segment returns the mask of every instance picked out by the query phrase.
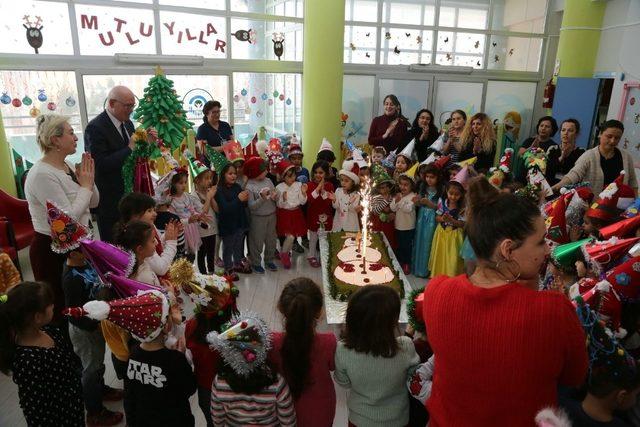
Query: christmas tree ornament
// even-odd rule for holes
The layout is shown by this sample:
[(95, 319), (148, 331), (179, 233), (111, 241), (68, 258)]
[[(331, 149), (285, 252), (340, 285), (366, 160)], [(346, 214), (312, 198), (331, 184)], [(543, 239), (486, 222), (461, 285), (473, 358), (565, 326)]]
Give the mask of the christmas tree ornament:
[(292, 100), (289, 98), (287, 98), (285, 102), (287, 104), (285, 105), (290, 105), (292, 104)]
[(269, 106), (272, 106), (274, 102), (273, 99), (269, 98), (271, 99), (268, 99), (268, 102), (267, 102)]
[(22, 100), (22, 103), (27, 106), (31, 105), (32, 103), (32, 99), (28, 96), (24, 96)]
[(38, 96), (38, 100), (42, 102), (44, 102), (47, 100), (47, 96), (44, 89), (39, 89), (38, 92), (39, 92)]
[(263, 114), (262, 110), (258, 110), (256, 113), (256, 117), (261, 118), (263, 117), (264, 113)]
[(47, 104), (47, 108), (51, 111), (55, 111), (57, 107), (56, 103), (52, 102), (50, 102)]
[(280, 32), (274, 32), (273, 34), (273, 38), (272, 38), (274, 54), (278, 59), (280, 62), (282, 56), (284, 52), (284, 42), (285, 40), (284, 33)]
[(30, 116), (34, 118), (40, 115), (40, 111), (37, 107), (33, 106), (30, 110), (29, 112)]
[(17, 108), (21, 106), (22, 106), (22, 101), (18, 98), (14, 98), (12, 101), (12, 105)]
[(279, 92), (277, 90), (273, 92), (273, 97), (276, 98), (279, 96)]
[(239, 102), (240, 98), (237, 94), (235, 94), (233, 100), (234, 98), (234, 102), (237, 102), (235, 103)]
[(2, 96), (0, 97), (0, 101), (1, 103), (6, 105), (11, 103), (12, 100), (10, 96), (9, 96), (7, 92), (3, 92)]
[(252, 114), (251, 113), (252, 110), (251, 107), (248, 106), (244, 109), (246, 110), (244, 111), (246, 115)]
[(280, 101), (283, 101), (285, 98), (284, 94), (280, 94), (278, 98)]
[(241, 95), (244, 96), (246, 96), (248, 92), (247, 91), (247, 90), (243, 88), (241, 91)]
[(261, 99), (264, 100), (262, 101), (267, 100), (268, 96), (266, 93), (263, 93), (261, 96)]
[(69, 96), (65, 101), (66, 106), (71, 107), (75, 106), (76, 102), (75, 99), (71, 96)]
[(255, 104), (257, 101), (256, 97), (254, 96), (252, 97), (251, 98), (251, 103)]

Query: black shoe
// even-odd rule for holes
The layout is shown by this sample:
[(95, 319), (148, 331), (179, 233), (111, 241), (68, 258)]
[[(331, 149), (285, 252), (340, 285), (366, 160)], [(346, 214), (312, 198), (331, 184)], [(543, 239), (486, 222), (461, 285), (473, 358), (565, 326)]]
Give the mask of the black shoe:
[(302, 239), (302, 244), (305, 248), (309, 249), (309, 240), (307, 236), (303, 236)]
[(305, 251), (305, 249), (296, 241), (294, 241), (292, 248), (293, 251), (297, 253), (304, 253)]

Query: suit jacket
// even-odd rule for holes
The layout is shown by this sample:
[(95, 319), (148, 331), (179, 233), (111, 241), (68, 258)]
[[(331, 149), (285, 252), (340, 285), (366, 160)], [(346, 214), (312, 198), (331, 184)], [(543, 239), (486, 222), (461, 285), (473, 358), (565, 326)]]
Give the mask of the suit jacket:
[[(125, 160), (132, 151), (124, 141), (119, 130), (114, 125), (106, 111), (104, 111), (89, 122), (84, 132), (85, 150), (91, 154), (95, 162), (95, 182), (101, 195), (98, 211), (105, 215), (118, 217), (117, 205), (124, 193), (124, 184), (122, 174), (122, 168)], [(125, 122), (125, 127), (130, 135), (136, 130), (131, 120)]]

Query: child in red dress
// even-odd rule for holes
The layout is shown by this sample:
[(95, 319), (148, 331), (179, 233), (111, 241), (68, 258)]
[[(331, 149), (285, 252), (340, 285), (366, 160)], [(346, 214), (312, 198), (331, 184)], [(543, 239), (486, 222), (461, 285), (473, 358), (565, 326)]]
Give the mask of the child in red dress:
[(331, 230), (332, 226), (333, 212), (332, 201), (329, 195), (334, 192), (334, 186), (328, 181), (329, 173), (329, 164), (325, 161), (320, 160), (315, 163), (312, 168), (312, 180), (309, 184), (307, 190), (307, 225), (309, 232), (309, 255), (307, 259), (311, 266), (317, 268), (320, 266), (317, 249), (319, 227), (322, 222), (324, 230)]
[(285, 159), (278, 163), (278, 173), (282, 178), (282, 182), (276, 186), (277, 202), (277, 218), (276, 227), (278, 236), (286, 236), (281, 248), (280, 258), (285, 269), (291, 268), (291, 261), (290, 254), (295, 238), (303, 236), (307, 234), (307, 227), (303, 212), (301, 208), (307, 201), (307, 184), (303, 184), (296, 180), (296, 166)]

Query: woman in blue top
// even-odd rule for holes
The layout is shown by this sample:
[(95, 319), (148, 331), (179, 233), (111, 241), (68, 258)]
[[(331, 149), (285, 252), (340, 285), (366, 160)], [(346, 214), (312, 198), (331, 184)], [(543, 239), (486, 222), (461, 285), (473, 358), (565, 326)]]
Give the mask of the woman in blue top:
[(205, 140), (208, 145), (212, 147), (217, 151), (222, 151), (222, 145), (228, 141), (233, 139), (233, 131), (229, 123), (220, 120), (221, 105), (219, 101), (207, 101), (203, 108), (203, 124), (199, 126), (196, 136), (196, 140)]

